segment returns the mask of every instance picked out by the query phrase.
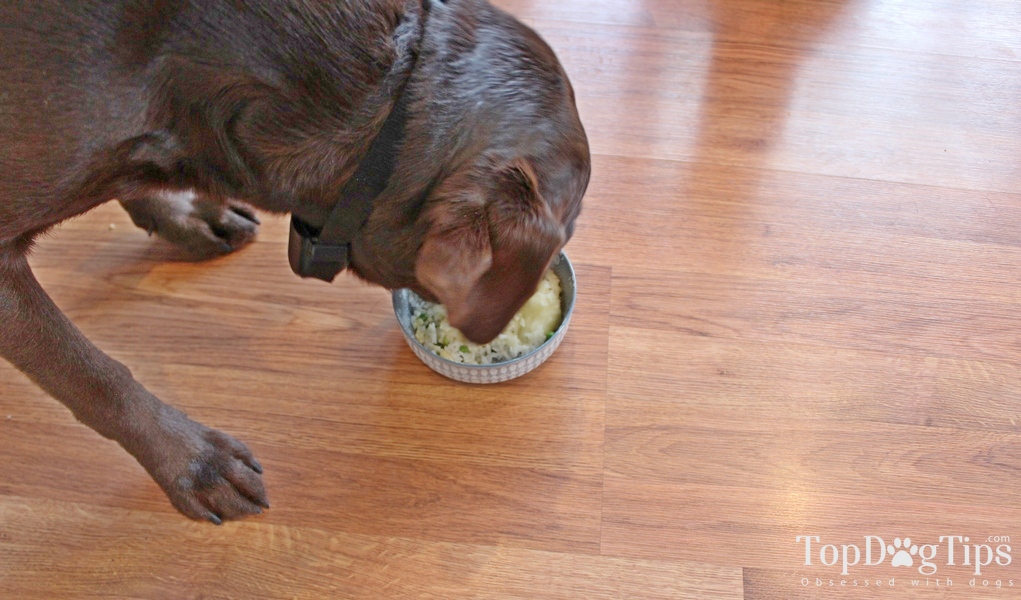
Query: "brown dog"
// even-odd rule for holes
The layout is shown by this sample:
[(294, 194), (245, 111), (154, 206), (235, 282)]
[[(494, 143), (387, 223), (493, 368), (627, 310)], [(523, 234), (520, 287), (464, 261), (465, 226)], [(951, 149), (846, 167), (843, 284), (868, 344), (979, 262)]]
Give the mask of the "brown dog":
[(481, 0), (192, 0), (8, 0), (0, 5), (0, 249), (0, 353), (99, 433), (118, 442), (140, 462), (184, 515), (214, 522), (260, 512), (268, 505), (257, 461), (241, 442), (195, 422), (150, 394), (124, 366), (101, 352), (70, 323), (38, 285), (25, 258), (34, 238), (56, 223), (117, 198), (137, 224), (204, 256), (230, 251), (253, 239), (257, 222), (247, 205), (292, 216), (311, 240), (338, 215), (353, 225), (344, 246), (349, 268), (364, 279), (389, 288), (409, 287), (448, 306), (453, 323), (478, 342), (493, 338), (535, 288), (541, 273), (570, 236), (589, 177), (589, 151), (568, 80), (551, 50), (531, 30)]

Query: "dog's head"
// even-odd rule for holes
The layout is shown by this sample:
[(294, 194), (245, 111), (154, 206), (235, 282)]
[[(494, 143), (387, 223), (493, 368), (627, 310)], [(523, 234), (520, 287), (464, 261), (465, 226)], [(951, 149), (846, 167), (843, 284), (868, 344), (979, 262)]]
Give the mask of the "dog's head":
[(415, 279), (429, 296), (437, 299), (447, 307), (450, 322), (472, 340), (481, 343), (487, 342), (497, 335), (532, 294), (550, 263), (569, 238), (580, 204), (581, 190), (543, 185), (534, 159), (518, 157), (503, 161), (485, 160), (445, 179), (436, 189), (423, 215), (429, 225), (415, 263)]
[[(408, 87), (412, 115), (400, 168), (405, 178), (396, 185), (418, 194), (419, 200), (402, 205), (403, 220), (370, 219), (369, 230), (376, 242), (374, 252), (389, 254), (397, 267), (386, 276), (376, 269), (377, 279), (391, 287), (408, 287), (447, 306), (450, 322), (474, 342), (485, 343), (496, 337), (534, 291), (548, 266), (571, 236), (590, 174), (590, 155), (587, 140), (576, 110), (573, 89), (552, 50), (529, 28), (478, 0), (449, 0), (442, 4), (434, 1), (418, 63)], [(414, 242), (414, 249), (393, 235), (403, 229)]]
[(486, 342), (495, 337), (534, 292), (548, 265), (570, 237), (589, 178), (590, 161), (587, 142), (575, 108), (573, 91), (554, 53), (532, 30), (496, 11), (483, 20), (476, 11), (474, 27), (448, 32), (463, 47), (459, 57), (446, 56), (462, 64), (460, 69), (450, 69), (450, 63), (444, 64), (451, 97), (445, 99), (465, 107), (455, 151), (462, 159), (429, 193), (421, 217), (427, 226), (415, 263), (415, 277), (421, 288), (446, 306), (451, 323), (473, 341)]

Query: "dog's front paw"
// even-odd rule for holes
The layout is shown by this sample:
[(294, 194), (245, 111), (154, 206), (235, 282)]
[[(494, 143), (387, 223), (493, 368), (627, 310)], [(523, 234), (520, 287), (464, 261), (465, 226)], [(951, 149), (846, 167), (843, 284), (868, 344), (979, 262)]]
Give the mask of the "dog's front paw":
[(134, 454), (166, 494), (175, 508), (190, 518), (209, 521), (218, 525), (224, 521), (261, 513), (269, 504), (261, 476), (262, 468), (246, 446), (229, 435), (206, 427), (189, 419), (181, 413), (176, 413), (162, 423), (162, 432), (148, 440), (145, 450)]
[(135, 224), (151, 234), (155, 233), (164, 239), (184, 248), (197, 257), (206, 258), (228, 253), (238, 249), (252, 241), (256, 236), (260, 222), (250, 207), (240, 202), (229, 200), (225, 202), (215, 201), (190, 191), (180, 192), (164, 192), (150, 197), (120, 202)]

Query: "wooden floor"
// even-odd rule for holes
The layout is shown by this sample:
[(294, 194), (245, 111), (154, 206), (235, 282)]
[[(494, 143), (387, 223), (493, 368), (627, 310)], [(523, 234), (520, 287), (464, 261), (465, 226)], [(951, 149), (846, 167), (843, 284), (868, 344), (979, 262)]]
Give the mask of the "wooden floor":
[(232, 257), (195, 265), (135, 228), (114, 204), (67, 224), (40, 244), (32, 263), (48, 291), (83, 330), (163, 399), (247, 442), (265, 467), (273, 508), (259, 518), (217, 527), (182, 519), (127, 453), (84, 427), (5, 363), (0, 368), (0, 599), (346, 599), (1021, 598), (1021, 3), (1002, 0), (504, 0), (500, 3), (538, 29), (558, 52), (572, 78), (594, 153), (594, 176), (569, 254), (579, 269), (580, 299), (569, 336), (551, 361), (525, 379), (490, 387), (464, 386), (431, 373), (404, 345), (385, 292), (344, 277), (333, 286), (296, 279), (286, 265), (284, 219), (266, 218), (257, 244)]

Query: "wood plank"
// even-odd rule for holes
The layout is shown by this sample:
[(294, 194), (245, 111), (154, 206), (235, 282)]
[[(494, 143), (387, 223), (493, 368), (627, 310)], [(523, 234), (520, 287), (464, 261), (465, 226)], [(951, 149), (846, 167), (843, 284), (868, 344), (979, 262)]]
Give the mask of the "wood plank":
[(633, 328), (674, 331), (679, 334), (775, 342), (785, 341), (926, 356), (1016, 362), (1021, 344), (1013, 301), (972, 296), (972, 291), (952, 286), (896, 287), (858, 286), (852, 281), (793, 279), (784, 281), (683, 273), (645, 268), (614, 271), (613, 323)]
[(738, 2), (687, 0), (636, 3), (625, 0), (605, 0), (597, 4), (573, 2), (548, 3), (535, 0), (498, 0), (497, 5), (534, 23), (543, 33), (553, 22), (568, 22), (580, 29), (579, 24), (611, 25), (646, 29), (650, 31), (673, 30), (695, 33), (710, 33), (716, 38), (811, 49), (814, 45), (867, 46), (894, 50), (1009, 60), (1021, 60), (1021, 39), (1012, 25), (1021, 19), (1021, 8), (1011, 3), (988, 2), (963, 4), (950, 0), (935, 0), (923, 2), (850, 3), (839, 0), (789, 0), (781, 4), (768, 0), (745, 0)]
[[(461, 541), (586, 554), (598, 554), (602, 473), (570, 470), (491, 466), (482, 464), (349, 454), (341, 450), (315, 450), (251, 443), (263, 466), (273, 508), (261, 517), (275, 524), (315, 527), (375, 535), (409, 537), (439, 541)], [(83, 427), (59, 427), (6, 421), (1, 424), (8, 445), (0, 451), (4, 464), (18, 465), (20, 477), (0, 481), (0, 494), (95, 503), (105, 506), (173, 514), (173, 509), (141, 468), (117, 446)], [(522, 489), (531, 490), (526, 497), (517, 492)], [(75, 473), (73, 481), (61, 474)]]
[[(818, 575), (840, 576), (842, 565), (824, 566), (817, 556), (823, 545), (858, 545), (863, 558), (848, 574), (885, 577), (916, 574), (920, 561), (915, 560), (915, 571), (893, 567), (889, 553), (881, 564), (865, 567), (865, 536), (876, 536), (891, 544), (895, 538), (909, 537), (924, 544), (940, 544), (938, 573), (955, 578), (974, 577), (975, 563), (965, 565), (959, 551), (953, 565), (948, 565), (948, 543), (939, 537), (956, 536), (969, 538), (969, 544), (986, 544), (989, 538), (1006, 537), (1017, 540), (1014, 532), (1021, 516), (1017, 507), (995, 503), (959, 504), (942, 501), (942, 490), (934, 489), (929, 500), (874, 497), (866, 489), (860, 494), (831, 493), (811, 480), (791, 474), (784, 489), (761, 489), (751, 486), (728, 487), (695, 483), (660, 482), (652, 478), (611, 475), (606, 477), (603, 534), (603, 555), (660, 560), (704, 560), (710, 555), (712, 564)], [(1007, 565), (987, 565), (982, 572), (991, 577), (1021, 579), (1019, 567), (1015, 558)], [(798, 536), (818, 536), (821, 542), (812, 546), (812, 565), (805, 567), (805, 541)], [(862, 476), (859, 472), (844, 472), (849, 481)], [(876, 544), (873, 564), (881, 557)], [(1011, 547), (1011, 557), (1016, 551), (1016, 541)], [(827, 552), (827, 561), (832, 561), (832, 551)], [(992, 486), (979, 488), (994, 491)]]
[[(1021, 87), (1021, 63), (859, 46), (818, 44), (809, 49), (712, 39), (707, 34), (608, 26), (551, 23), (542, 30), (560, 54), (573, 80), (594, 153), (699, 162), (988, 191), (1016, 192), (1021, 178), (1012, 159), (1021, 124), (1012, 102)], [(619, 119), (620, 114), (648, 116), (640, 119)]]
[[(173, 516), (56, 501), (37, 501), (14, 496), (0, 499), (0, 594), (10, 598), (89, 599), (145, 598), (149, 600), (192, 598), (353, 598), (366, 599), (417, 598), (598, 599), (675, 600), (707, 598), (741, 599), (741, 570), (695, 563), (636, 560), (525, 550), (510, 547), (424, 542), (416, 539), (368, 536), (308, 527), (291, 527), (261, 523), (227, 524), (212, 531), (206, 525), (186, 522)], [(54, 548), (52, 553), (40, 554), (34, 550), (41, 545)], [(54, 584), (54, 568), (62, 572), (61, 583)], [(154, 532), (159, 532), (159, 544), (152, 543)], [(196, 589), (206, 590), (199, 595), (186, 591)]]

